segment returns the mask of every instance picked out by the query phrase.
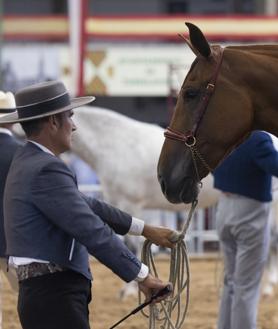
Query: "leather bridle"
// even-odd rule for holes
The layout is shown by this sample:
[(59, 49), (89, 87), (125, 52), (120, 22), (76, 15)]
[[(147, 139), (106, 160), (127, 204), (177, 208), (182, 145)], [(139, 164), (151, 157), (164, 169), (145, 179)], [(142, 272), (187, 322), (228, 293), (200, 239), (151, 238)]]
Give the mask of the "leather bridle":
[(209, 101), (215, 89), (215, 85), (219, 74), (223, 58), (224, 49), (220, 46), (216, 50), (218, 59), (212, 76), (207, 85), (205, 91), (199, 104), (196, 111), (197, 115), (197, 119), (193, 126), (192, 130), (187, 131), (186, 133), (182, 133), (171, 128), (170, 126), (165, 129), (164, 135), (165, 137), (176, 141), (180, 141), (184, 143), (191, 151), (196, 172), (198, 180), (200, 181), (199, 174), (197, 169), (196, 158), (198, 158), (205, 167), (207, 169), (211, 172), (212, 170), (205, 160), (196, 147), (196, 143), (197, 141), (196, 137), (198, 129), (206, 111)]

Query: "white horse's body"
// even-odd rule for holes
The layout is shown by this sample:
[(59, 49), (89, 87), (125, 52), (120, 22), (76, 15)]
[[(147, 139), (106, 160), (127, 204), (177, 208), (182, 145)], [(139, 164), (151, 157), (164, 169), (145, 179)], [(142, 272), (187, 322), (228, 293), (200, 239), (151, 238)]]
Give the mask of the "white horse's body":
[[(176, 211), (185, 209), (185, 205), (173, 205), (166, 200), (161, 191), (157, 178), (156, 169), (159, 156), (164, 139), (163, 133), (163, 129), (153, 124), (143, 123), (106, 109), (94, 107), (84, 107), (81, 109), (76, 110), (73, 118), (78, 130), (74, 133), (72, 150), (81, 158), (87, 162), (96, 172), (100, 180), (104, 197), (105, 200), (114, 205), (135, 215), (143, 209), (163, 209)], [(199, 198), (199, 207), (204, 208), (212, 205), (217, 202), (219, 192), (213, 188), (213, 183), (212, 176), (208, 176), (204, 181)]]

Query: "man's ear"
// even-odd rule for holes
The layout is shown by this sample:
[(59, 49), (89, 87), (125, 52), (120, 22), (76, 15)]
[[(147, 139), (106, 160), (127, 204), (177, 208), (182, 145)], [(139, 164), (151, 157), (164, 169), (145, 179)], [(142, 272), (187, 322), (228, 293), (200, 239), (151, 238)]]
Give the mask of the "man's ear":
[(51, 130), (58, 130), (60, 126), (60, 125), (59, 121), (55, 115), (51, 115), (48, 120), (50, 125)]

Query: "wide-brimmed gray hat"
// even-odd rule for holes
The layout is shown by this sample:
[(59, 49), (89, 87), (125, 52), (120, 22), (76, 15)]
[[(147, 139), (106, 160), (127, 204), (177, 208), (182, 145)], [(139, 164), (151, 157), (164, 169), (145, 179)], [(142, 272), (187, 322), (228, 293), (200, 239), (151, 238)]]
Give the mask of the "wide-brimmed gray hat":
[(46, 82), (35, 84), (20, 90), (15, 94), (16, 108), (15, 112), (0, 117), (0, 123), (12, 123), (29, 121), (66, 111), (88, 104), (95, 100), (95, 97), (91, 96), (84, 97), (70, 98), (67, 90), (61, 81), (49, 81)]

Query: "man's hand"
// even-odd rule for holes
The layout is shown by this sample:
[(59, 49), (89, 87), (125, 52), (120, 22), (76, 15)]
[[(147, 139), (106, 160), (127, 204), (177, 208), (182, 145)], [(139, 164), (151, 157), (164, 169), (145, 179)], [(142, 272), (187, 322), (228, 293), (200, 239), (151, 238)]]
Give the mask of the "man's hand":
[(149, 240), (153, 243), (160, 246), (169, 248), (173, 248), (175, 245), (176, 240), (174, 239), (176, 232), (167, 228), (163, 227), (158, 227), (152, 226), (145, 224), (142, 234), (145, 238)]
[(139, 288), (144, 294), (146, 298), (146, 302), (150, 300), (152, 295), (153, 295), (164, 288), (168, 285), (169, 285), (171, 291), (163, 296), (159, 297), (152, 302), (156, 303), (159, 302), (163, 300), (172, 294), (173, 287), (171, 283), (167, 283), (163, 282), (158, 278), (155, 277), (150, 274), (149, 274), (144, 281), (138, 283)]

